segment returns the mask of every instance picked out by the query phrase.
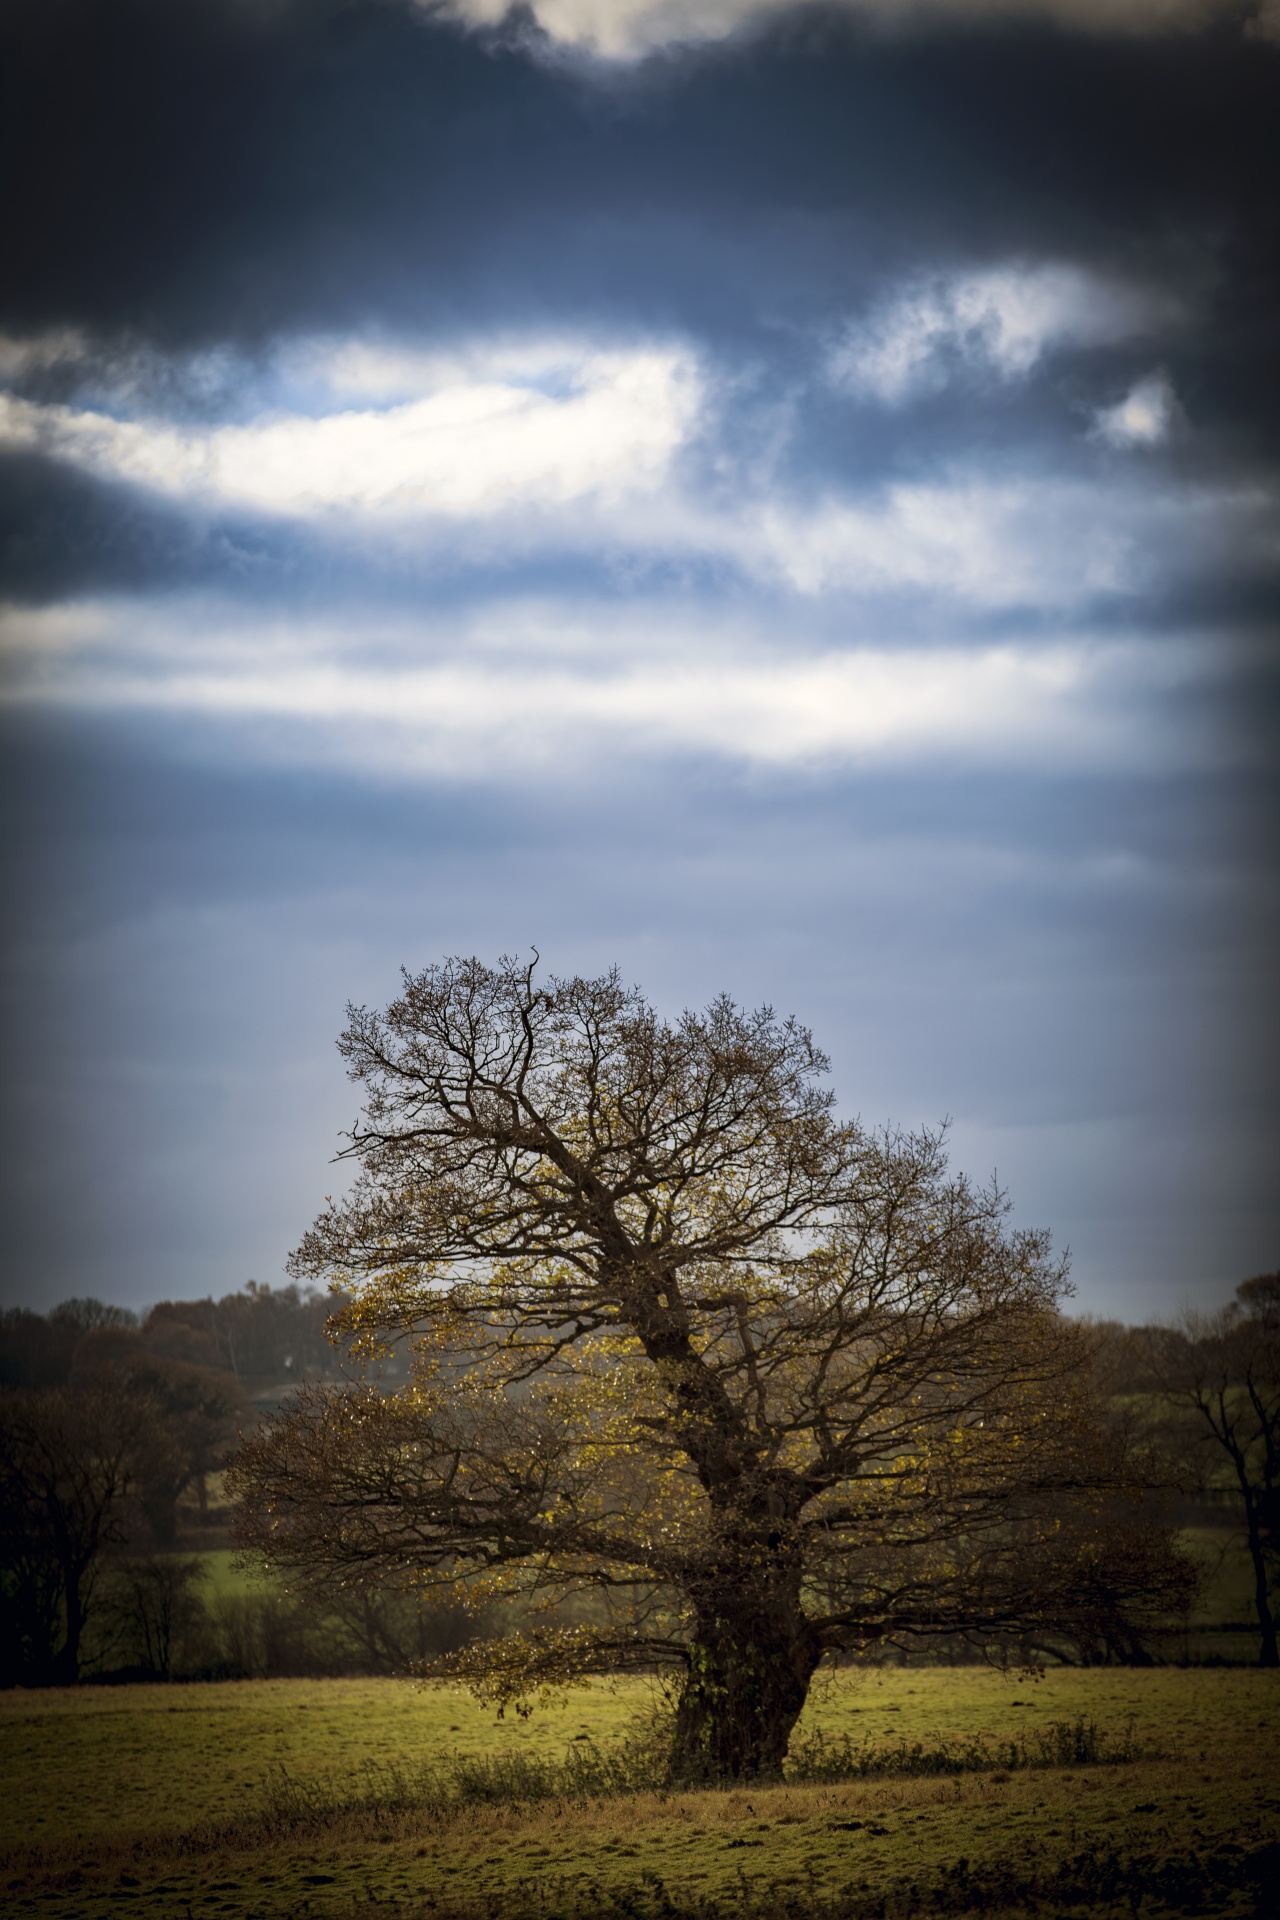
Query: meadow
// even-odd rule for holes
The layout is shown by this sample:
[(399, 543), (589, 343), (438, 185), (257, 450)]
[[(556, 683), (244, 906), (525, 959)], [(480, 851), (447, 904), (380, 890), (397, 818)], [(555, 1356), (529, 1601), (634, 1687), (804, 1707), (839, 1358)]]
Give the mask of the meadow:
[(1245, 1669), (1064, 1669), (1005, 1676), (985, 1669), (876, 1668), (821, 1677), (793, 1747), (800, 1776), (777, 1786), (671, 1792), (644, 1783), (644, 1752), (634, 1738), (653, 1702), (643, 1682), (598, 1682), (523, 1720), (483, 1711), (459, 1689), (386, 1680), (288, 1680), (23, 1692), (0, 1695), (0, 1893), (6, 1914), (55, 1917), (132, 1912), (187, 1920), (218, 1913), (259, 1920), (381, 1912), (416, 1916), (577, 1916), (898, 1915), (929, 1912), (1264, 1915), (1280, 1879), (1280, 1675)]

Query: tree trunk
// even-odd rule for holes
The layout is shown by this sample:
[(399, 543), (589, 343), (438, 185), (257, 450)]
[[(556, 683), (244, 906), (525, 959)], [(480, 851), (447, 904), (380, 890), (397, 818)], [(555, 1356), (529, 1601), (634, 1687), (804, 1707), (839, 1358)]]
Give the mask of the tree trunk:
[(1280, 1665), (1280, 1646), (1278, 1646), (1276, 1622), (1270, 1604), (1268, 1574), (1256, 1504), (1253, 1500), (1246, 1498), (1247, 1534), (1255, 1581), (1255, 1603), (1262, 1635), (1259, 1663), (1262, 1667), (1274, 1668)]
[(700, 1613), (689, 1657), (688, 1674), (677, 1707), (670, 1767), (671, 1781), (779, 1777), (793, 1728), (803, 1708), (820, 1653), (806, 1631), (802, 1611), (794, 1601), (773, 1607), (753, 1607), (726, 1594), (721, 1605)]
[(54, 1655), (52, 1663), (54, 1683), (65, 1686), (77, 1685), (80, 1675), (80, 1646), (84, 1625), (84, 1609), (78, 1572), (69, 1570), (65, 1574), (64, 1597), (65, 1616), (63, 1644)]

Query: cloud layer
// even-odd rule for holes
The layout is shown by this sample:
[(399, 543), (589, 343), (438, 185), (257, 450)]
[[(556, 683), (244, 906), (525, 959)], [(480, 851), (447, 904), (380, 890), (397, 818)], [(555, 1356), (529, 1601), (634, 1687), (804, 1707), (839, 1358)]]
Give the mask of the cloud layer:
[[(181, 357), (140, 385), (96, 364), (92, 351), (59, 349), (63, 377), (98, 390), (92, 405), (0, 393), (0, 451), (75, 472), (204, 525), (246, 515), (265, 539), (321, 538), (358, 571), (382, 560), (423, 581), (448, 577), (487, 601), (497, 581), (539, 569), (585, 568), (656, 589), (673, 570), (713, 594), (716, 581), (831, 602), (852, 638), (884, 640), (883, 621), (937, 622), (1004, 610), (1089, 625), (1102, 601), (1127, 603), (1222, 576), (1264, 575), (1275, 559), (1275, 492), (1265, 477), (1117, 467), (1106, 455), (1151, 453), (1185, 420), (1167, 373), (1144, 376), (1117, 402), (1110, 367), (1093, 368), (1088, 350), (1161, 334), (1170, 303), (1061, 265), (1006, 268), (889, 292), (869, 316), (849, 322), (833, 349), (817, 329), (803, 357), (791, 352), (786, 397), (768, 394), (757, 373), (733, 375), (695, 342), (474, 337), (436, 355), (385, 339), (285, 339), (271, 358), (234, 376), (239, 420), (216, 419), (227, 374), (202, 395), (203, 360)], [(951, 385), (981, 415), (995, 385), (1029, 388), (1036, 375), (1058, 415), (1053, 443), (1032, 436), (997, 460), (974, 455), (947, 424), (927, 463), (887, 458), (877, 414), (915, 411), (904, 444), (937, 438), (925, 412)], [(42, 340), (11, 338), (4, 348), (16, 381), (53, 358)], [(1084, 385), (1066, 407), (1051, 388), (1069, 354), (1085, 357)], [(840, 433), (834, 458), (806, 470), (817, 416)]]
[[(564, 372), (568, 390), (553, 394), (497, 377), (454, 380), (420, 397), (376, 410), (343, 408), (316, 416), (276, 413), (244, 426), (194, 427), (4, 398), (0, 403), (0, 447), (37, 450), (104, 477), (199, 501), (219, 500), (265, 512), (303, 515), (333, 511), (401, 516), (490, 514), (524, 503), (560, 509), (587, 495), (608, 499), (659, 479), (697, 401), (691, 371), (670, 353), (579, 355)], [(345, 356), (345, 364), (359, 366), (358, 349)]]
[(1066, 347), (1107, 347), (1132, 337), (1149, 337), (1175, 316), (1170, 302), (1153, 291), (1112, 282), (1069, 265), (1046, 264), (1033, 267), (1002, 266), (975, 273), (922, 281), (894, 293), (866, 319), (850, 324), (832, 350), (829, 365), (834, 381), (854, 394), (892, 405), (924, 392), (937, 391), (957, 376), (1006, 382), (1025, 379), (1045, 356)]
[[(551, 41), (616, 59), (634, 58), (665, 45), (719, 39), (760, 23), (814, 10), (811, 0), (535, 0), (530, 10), (538, 27)], [(1091, 33), (1145, 35), (1201, 29), (1219, 19), (1238, 21), (1242, 9), (1232, 0), (827, 0), (829, 9), (889, 27), (916, 26), (933, 21), (1043, 20), (1068, 29)], [(509, 0), (449, 0), (451, 13), (470, 24), (494, 27), (510, 15)], [(1259, 36), (1280, 37), (1280, 15), (1270, 0), (1260, 0), (1247, 17)]]
[(96, 604), (0, 617), (0, 642), (10, 666), (10, 702), (107, 711), (157, 711), (293, 724), (276, 751), (383, 773), (393, 765), (410, 777), (465, 777), (484, 766), (505, 782), (530, 774), (570, 781), (625, 757), (687, 755), (778, 768), (900, 764), (1128, 772), (1213, 763), (1234, 752), (1228, 739), (1162, 712), (1162, 703), (1198, 697), (1222, 678), (1223, 664), (1205, 641), (1069, 640), (951, 646), (782, 649), (766, 630), (714, 629), (703, 608), (667, 604), (659, 635), (648, 618), (573, 602), (491, 608), (459, 629), (388, 623), (252, 622), (234, 605), (162, 602)]

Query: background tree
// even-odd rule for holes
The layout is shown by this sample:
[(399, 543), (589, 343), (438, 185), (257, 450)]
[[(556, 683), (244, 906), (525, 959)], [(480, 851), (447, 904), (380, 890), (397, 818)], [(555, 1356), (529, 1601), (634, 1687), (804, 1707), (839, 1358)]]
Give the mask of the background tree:
[(98, 1382), (75, 1391), (66, 1386), (0, 1394), (0, 1609), (8, 1678), (43, 1684), (73, 1684), (80, 1676), (82, 1642), (97, 1599), (104, 1553), (127, 1538), (129, 1498), (135, 1486), (152, 1410), (144, 1395), (124, 1396), (112, 1382)]
[[(483, 1628), (482, 1617), (455, 1604), (432, 1604), (399, 1588), (309, 1591), (291, 1599), (264, 1588), (233, 1594), (210, 1588), (204, 1562), (191, 1556), (194, 1490), (200, 1507), (200, 1543), (206, 1519), (220, 1529), (228, 1510), (208, 1488), (240, 1426), (256, 1418), (244, 1381), (262, 1396), (280, 1392), (297, 1373), (332, 1373), (342, 1366), (342, 1351), (324, 1339), (323, 1323), (333, 1301), (295, 1287), (252, 1287), (220, 1299), (162, 1303), (142, 1315), (90, 1299), (67, 1300), (46, 1315), (22, 1308), (0, 1314), (0, 1462), (0, 1683), (46, 1684), (107, 1672), (158, 1677), (201, 1674), (393, 1671), (456, 1646)], [(110, 1456), (108, 1429), (127, 1423), (129, 1444), (121, 1473), (103, 1482), (99, 1471)], [(232, 1349), (245, 1367), (243, 1381), (232, 1369)]]
[[(30, 1683), (73, 1683), (87, 1662), (102, 1664), (124, 1587), (120, 1551), (130, 1548), (138, 1598), (144, 1549), (173, 1545), (177, 1497), (193, 1478), (222, 1463), (243, 1399), (233, 1379), (154, 1355), (132, 1313), (91, 1300), (72, 1300), (43, 1317), (23, 1310), (6, 1317), (0, 1345), (11, 1385), (0, 1400), (0, 1602), (8, 1677)], [(156, 1562), (146, 1577), (157, 1595), (174, 1570)]]
[(113, 1645), (133, 1655), (132, 1665), (148, 1678), (167, 1682), (176, 1675), (185, 1646), (199, 1639), (207, 1620), (201, 1593), (204, 1569), (201, 1559), (170, 1554), (120, 1557), (110, 1566), (103, 1599)]
[(195, 1485), (204, 1510), (206, 1475), (220, 1467), (247, 1411), (243, 1392), (233, 1377), (157, 1353), (144, 1334), (127, 1328), (104, 1327), (85, 1336), (76, 1349), (70, 1375), (71, 1387), (99, 1382), (129, 1397), (139, 1397), (149, 1406), (151, 1417), (136, 1456), (136, 1494), (157, 1546), (172, 1547), (177, 1529), (177, 1502), (188, 1486)]
[(1260, 1663), (1271, 1668), (1280, 1664), (1273, 1590), (1280, 1561), (1280, 1272), (1245, 1280), (1236, 1289), (1236, 1301), (1216, 1315), (1188, 1315), (1179, 1328), (1148, 1328), (1144, 1333), (1149, 1378), (1173, 1418), (1171, 1438), (1198, 1472), (1203, 1489), (1237, 1508), (1252, 1569), (1254, 1602), (1261, 1635)]
[(938, 1135), (872, 1133), (835, 1117), (823, 1059), (802, 1027), (722, 1001), (666, 1024), (614, 974), (535, 985), (532, 968), (456, 960), (413, 977), (384, 1016), (354, 1009), (341, 1046), (367, 1105), (347, 1151), (362, 1167), (350, 1199), (329, 1206), (294, 1258), (295, 1272), (352, 1290), (344, 1325), (370, 1345), (403, 1331), (414, 1349), (414, 1379), (401, 1393), (311, 1386), (248, 1441), (233, 1468), (248, 1540), (284, 1564), (350, 1578), (475, 1579), (486, 1595), (508, 1582), (538, 1598), (589, 1597), (581, 1623), (484, 1644), (459, 1657), (459, 1669), (500, 1700), (578, 1672), (667, 1662), (681, 1668), (672, 1773), (716, 1776), (777, 1770), (822, 1655), (906, 1634), (1018, 1635), (1068, 1614), (1106, 1540), (1105, 1510), (1126, 1474), (1089, 1401), (1089, 1343), (1056, 1313), (1064, 1276), (1043, 1234), (1010, 1231), (1001, 1194), (949, 1174)]

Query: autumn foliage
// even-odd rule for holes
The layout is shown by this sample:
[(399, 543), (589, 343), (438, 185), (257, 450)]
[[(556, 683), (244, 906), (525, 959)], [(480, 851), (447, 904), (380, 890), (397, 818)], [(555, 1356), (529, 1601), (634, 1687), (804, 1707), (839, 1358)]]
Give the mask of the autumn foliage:
[(371, 1352), (399, 1337), (413, 1349), (411, 1380), (392, 1394), (371, 1383), (307, 1388), (248, 1442), (234, 1471), (249, 1540), (282, 1566), (347, 1582), (464, 1583), (478, 1598), (512, 1590), (550, 1611), (547, 1626), (468, 1648), (454, 1663), (488, 1697), (508, 1702), (596, 1670), (667, 1668), (677, 1679), (672, 1775), (711, 1777), (777, 1771), (819, 1662), (895, 1640), (964, 1635), (999, 1649), (1071, 1628), (1121, 1647), (1139, 1609), (1177, 1599), (1186, 1575), (1157, 1530), (1117, 1518), (1140, 1478), (1091, 1398), (1088, 1342), (1058, 1311), (1066, 1276), (1044, 1233), (1011, 1228), (1003, 1195), (949, 1172), (939, 1133), (873, 1132), (837, 1115), (822, 1056), (803, 1027), (723, 1000), (668, 1023), (617, 977), (538, 981), (534, 967), (466, 961), (427, 968), (383, 1015), (355, 1009), (341, 1046), (366, 1105), (346, 1151), (361, 1169), (349, 1199), (329, 1206), (294, 1256), (295, 1274), (344, 1289), (343, 1331)]

